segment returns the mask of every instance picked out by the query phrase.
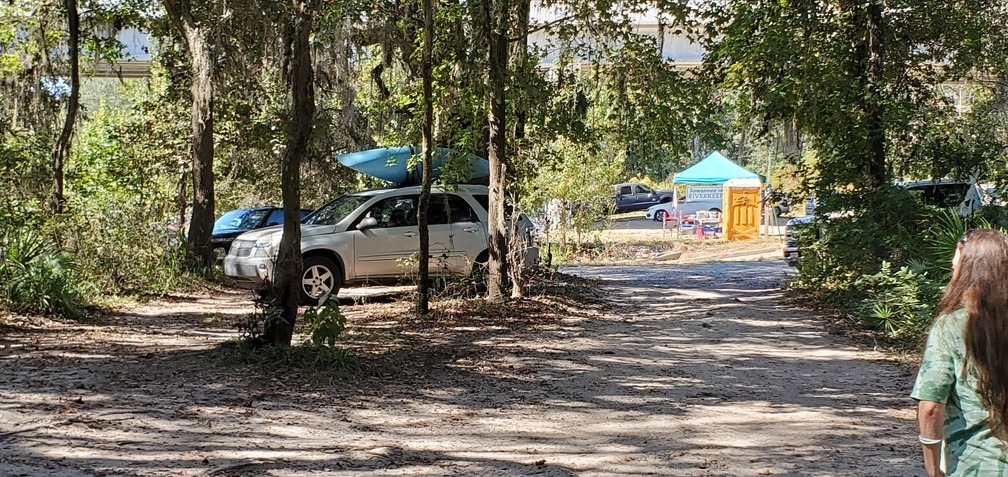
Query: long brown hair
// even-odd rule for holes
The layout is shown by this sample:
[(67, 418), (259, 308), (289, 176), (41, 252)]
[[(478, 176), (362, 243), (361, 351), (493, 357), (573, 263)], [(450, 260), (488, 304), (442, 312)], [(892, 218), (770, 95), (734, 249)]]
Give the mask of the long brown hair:
[(948, 313), (960, 308), (966, 308), (968, 315), (965, 336), (966, 364), (976, 370), (978, 381), (978, 394), (989, 413), (991, 428), (995, 436), (1004, 441), (1008, 441), (1008, 358), (1008, 236), (1001, 232), (990, 229), (971, 230), (961, 238), (957, 249), (961, 257), (939, 306), (942, 313)]

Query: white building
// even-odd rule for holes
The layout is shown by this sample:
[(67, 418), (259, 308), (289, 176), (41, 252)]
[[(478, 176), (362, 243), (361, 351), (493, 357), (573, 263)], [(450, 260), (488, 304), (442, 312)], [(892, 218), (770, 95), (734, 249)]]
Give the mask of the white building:
[[(683, 69), (699, 66), (702, 62), (705, 53), (701, 45), (691, 41), (685, 34), (677, 31), (670, 19), (662, 17), (657, 10), (652, 10), (642, 14), (630, 14), (626, 16), (633, 25), (635, 33), (652, 37), (664, 60), (673, 61), (678, 67)], [(539, 29), (530, 34), (529, 43), (533, 48), (540, 48), (544, 50), (540, 62), (540, 67), (547, 68), (554, 64), (559, 54), (564, 48), (555, 37), (551, 37), (546, 31)], [(559, 23), (565, 16), (562, 12), (554, 8), (549, 8), (533, 5), (529, 21), (534, 25), (549, 25)], [(591, 44), (592, 40), (586, 38), (581, 40)], [(587, 63), (587, 58), (579, 58)]]
[[(115, 36), (118, 41), (124, 45), (124, 58), (116, 61), (112, 64), (104, 60), (92, 59), (91, 64), (94, 76), (103, 77), (113, 77), (136, 78), (149, 76), (151, 56), (149, 39), (147, 33), (134, 28), (129, 28), (117, 32)], [(81, 62), (84, 66), (88, 60), (82, 57)]]
[[(685, 35), (676, 33), (668, 20), (662, 20), (655, 10), (644, 14), (629, 15), (638, 34), (650, 36), (655, 39), (656, 47), (661, 49), (662, 57), (667, 60), (673, 61), (682, 69), (698, 66), (702, 61), (704, 52), (701, 46), (690, 41)], [(131, 78), (144, 77), (150, 75), (151, 45), (147, 33), (130, 27), (118, 32), (115, 37), (125, 46), (125, 57), (111, 65), (106, 61), (94, 59), (92, 63), (94, 75), (101, 77), (118, 77)], [(544, 30), (538, 29), (530, 35), (529, 42), (533, 48), (542, 50), (543, 55), (540, 59), (540, 66), (546, 70), (552, 65), (563, 48), (554, 37), (550, 37)], [(533, 25), (544, 25), (554, 23), (563, 18), (555, 9), (533, 5), (530, 20)], [(587, 63), (587, 59), (580, 58)]]

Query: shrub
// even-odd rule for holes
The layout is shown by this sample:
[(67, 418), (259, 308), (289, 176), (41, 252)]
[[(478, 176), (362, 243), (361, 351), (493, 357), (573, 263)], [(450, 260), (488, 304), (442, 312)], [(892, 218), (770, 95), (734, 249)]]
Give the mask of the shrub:
[(6, 233), (0, 240), (0, 302), (5, 308), (20, 312), (56, 314), (73, 318), (78, 318), (83, 315), (84, 301), (82, 297), (80, 276), (77, 271), (72, 255), (58, 250), (52, 240), (31, 229), (19, 228)]
[(941, 209), (929, 214), (927, 221), (930, 225), (923, 235), (923, 247), (919, 248), (919, 257), (925, 270), (936, 280), (942, 283), (947, 282), (951, 274), (951, 260), (961, 236), (968, 230), (979, 228), (990, 228), (991, 224), (987, 219), (979, 215), (961, 216), (953, 209)]
[(167, 211), (158, 210), (141, 199), (131, 195), (110, 193), (83, 198), (72, 197), (70, 211), (57, 218), (57, 229), (63, 237), (66, 248), (75, 253), (81, 273), (98, 288), (108, 293), (144, 293), (163, 294), (186, 284), (189, 277), (185, 274), (182, 237), (170, 230)]
[(310, 332), (312, 343), (317, 347), (334, 347), (337, 339), (344, 331), (346, 324), (346, 318), (341, 311), (336, 296), (332, 295), (325, 295), (320, 301), (318, 306), (308, 307), (303, 316), (304, 322)]
[(346, 318), (340, 310), (337, 298), (332, 295), (327, 295), (322, 298), (317, 306), (308, 307), (303, 316), (303, 323), (310, 335), (310, 339), (296, 346), (280, 347), (268, 345), (264, 346), (263, 334), (273, 320), (284, 320), (282, 309), (274, 305), (269, 289), (264, 289), (258, 292), (254, 300), (256, 311), (237, 324), (239, 331), (240, 343), (230, 344), (224, 347), (225, 359), (242, 363), (301, 369), (312, 369), (322, 371), (337, 371), (347, 369), (353, 362), (352, 354), (343, 349), (336, 347), (336, 341), (344, 332), (346, 325)]
[(902, 265), (916, 257), (919, 238), (926, 222), (921, 220), (926, 210), (903, 190), (893, 187), (853, 200), (848, 197), (843, 203), (852, 209), (831, 214), (822, 212), (797, 238), (802, 249), (802, 259), (798, 266), (799, 274), (791, 285), (816, 294), (820, 300), (841, 308), (855, 308), (861, 297), (853, 283), (860, 277), (879, 273), (884, 261)]
[(987, 222), (992, 226), (1002, 229), (1008, 229), (1008, 207), (1001, 205), (990, 204), (983, 206), (974, 214)]
[[(342, 335), (346, 325), (346, 318), (340, 309), (338, 300), (335, 295), (330, 294), (321, 297), (317, 305), (308, 307), (303, 314), (302, 322), (309, 332), (311, 343), (315, 346), (323, 346), (334, 347), (337, 339)], [(256, 311), (245, 319), (237, 324), (240, 338), (247, 343), (257, 343), (261, 342), (265, 332), (278, 320), (284, 320), (283, 310), (274, 304), (276, 300), (272, 293), (272, 288), (264, 287), (257, 292), (253, 301)]]
[(247, 365), (253, 365), (264, 371), (280, 372), (289, 377), (289, 371), (303, 370), (327, 373), (344, 371), (354, 369), (357, 365), (352, 354), (344, 349), (325, 346), (319, 346), (309, 343), (288, 347), (262, 346), (251, 346), (246, 342), (238, 342), (232, 341), (222, 345), (220, 356), (225, 363), (239, 363)]
[(879, 272), (856, 279), (853, 285), (856, 291), (863, 296), (858, 308), (864, 322), (873, 328), (880, 330), (889, 338), (912, 344), (924, 334), (929, 326), (942, 288), (941, 284), (930, 279), (925, 271), (908, 266), (903, 266), (894, 271), (891, 263), (884, 261)]
[(67, 211), (54, 218), (51, 228), (62, 246), (76, 254), (80, 272), (102, 292), (112, 294), (163, 294), (190, 283), (190, 276), (184, 273), (181, 247), (184, 236), (176, 231), (179, 220), (179, 201), (186, 202), (190, 193), (180, 187), (187, 182), (184, 172), (188, 168), (184, 152), (187, 148), (185, 110), (172, 101), (165, 101), (165, 78), (155, 77), (149, 82), (128, 82), (115, 85), (115, 102), (107, 102), (101, 97), (93, 98), (98, 102), (80, 123), (66, 171)]
[(962, 217), (954, 210), (929, 207), (909, 200), (897, 191), (889, 197), (893, 202), (872, 211), (862, 211), (863, 215), (849, 214), (827, 220), (819, 219), (809, 226), (815, 233), (796, 234), (804, 255), (799, 265), (799, 273), (791, 285), (813, 295), (816, 300), (851, 314), (861, 323), (902, 345), (916, 346), (926, 331), (936, 311), (936, 305), (951, 273), (951, 259), (959, 239), (966, 230), (990, 227), (990, 222), (979, 214)]

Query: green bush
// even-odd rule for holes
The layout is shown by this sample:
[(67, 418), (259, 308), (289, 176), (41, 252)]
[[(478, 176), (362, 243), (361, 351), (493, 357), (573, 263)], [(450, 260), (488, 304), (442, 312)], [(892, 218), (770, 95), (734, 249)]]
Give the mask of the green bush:
[[(337, 297), (331, 294), (321, 297), (317, 305), (308, 307), (303, 315), (303, 323), (310, 335), (310, 340), (313, 346), (320, 347), (335, 347), (336, 341), (342, 334), (346, 325), (346, 318), (340, 309)], [(267, 287), (255, 293), (254, 303), (256, 311), (238, 323), (239, 335), (243, 342), (250, 343), (261, 343), (266, 332), (275, 322), (285, 320), (282, 309), (274, 304), (275, 299), (272, 295), (272, 290)]]
[(1002, 229), (1008, 229), (1008, 207), (1000, 205), (989, 204), (982, 207), (974, 214), (987, 222), (992, 226)]
[(302, 371), (312, 371), (327, 374), (354, 370), (360, 366), (350, 352), (344, 349), (326, 346), (319, 346), (309, 343), (288, 347), (264, 346), (251, 346), (246, 342), (231, 341), (224, 344), (220, 350), (220, 357), (225, 364), (234, 364), (253, 365), (264, 372), (278, 372), (288, 376), (293, 372)]
[(922, 242), (924, 246), (919, 248), (919, 258), (924, 269), (937, 281), (945, 284), (951, 276), (951, 261), (959, 240), (966, 231), (979, 228), (990, 228), (991, 224), (987, 219), (978, 214), (962, 217), (954, 209), (940, 209), (928, 215), (927, 220), (930, 225), (924, 233)]
[(71, 255), (58, 250), (52, 240), (30, 229), (18, 228), (5, 233), (0, 240), (0, 302), (5, 308), (19, 312), (56, 314), (73, 318), (78, 318), (83, 315), (84, 301), (82, 295), (81, 279)]
[(237, 323), (239, 338), (243, 343), (249, 344), (262, 342), (266, 329), (278, 321), (282, 323), (285, 320), (282, 309), (272, 304), (271, 290), (267, 287), (264, 287), (255, 293), (253, 300), (255, 311), (244, 318)]
[(879, 273), (884, 261), (902, 265), (917, 257), (918, 242), (926, 223), (923, 219), (926, 210), (903, 190), (894, 187), (856, 198), (846, 197), (834, 201), (832, 206), (843, 211), (830, 214), (825, 210), (796, 237), (802, 250), (802, 259), (798, 265), (799, 273), (791, 286), (816, 294), (817, 299), (833, 306), (849, 309), (856, 307), (860, 300), (855, 282), (860, 277)]
[(860, 277), (852, 284), (857, 293), (864, 297), (860, 302), (857, 310), (863, 321), (872, 328), (880, 330), (889, 338), (911, 343), (917, 340), (926, 333), (932, 319), (942, 288), (941, 284), (930, 279), (925, 271), (907, 266), (903, 266), (894, 271), (890, 262), (883, 262), (880, 271), (874, 274)]
[(0, 230), (32, 225), (30, 219), (37, 217), (37, 213), (43, 208), (43, 203), (51, 191), (52, 177), (47, 164), (51, 149), (51, 137), (34, 130), (24, 128), (10, 122), (8, 117), (0, 114), (0, 189)]
[(883, 262), (882, 269), (876, 274), (859, 278), (854, 284), (856, 291), (864, 295), (859, 310), (868, 323), (884, 332), (886, 336), (911, 345), (918, 343), (925, 334), (936, 312), (936, 307), (944, 287), (951, 275), (951, 260), (960, 238), (967, 230), (991, 227), (990, 223), (980, 215), (961, 216), (952, 209), (944, 209), (925, 213), (927, 223), (931, 224), (918, 242), (918, 258), (908, 260), (906, 264), (895, 272), (890, 262)]
[(353, 357), (349, 352), (336, 346), (336, 341), (344, 332), (346, 325), (346, 318), (340, 310), (337, 298), (331, 295), (324, 296), (317, 306), (308, 307), (303, 316), (303, 323), (310, 335), (310, 339), (296, 346), (280, 347), (270, 345), (264, 346), (263, 335), (273, 321), (284, 319), (282, 310), (274, 305), (268, 291), (264, 290), (256, 295), (254, 302), (256, 311), (237, 323), (240, 341), (224, 346), (224, 358), (229, 361), (279, 368), (310, 369), (329, 372), (347, 369), (353, 362)]
[(311, 341), (317, 347), (334, 347), (337, 339), (344, 331), (346, 324), (346, 318), (340, 310), (338, 300), (335, 295), (324, 295), (317, 306), (308, 307), (303, 316), (304, 322), (311, 334)]
[(67, 249), (75, 253), (80, 271), (95, 287), (111, 294), (130, 293), (163, 294), (186, 284), (191, 277), (185, 273), (182, 237), (171, 229), (167, 211), (158, 210), (133, 195), (108, 193), (83, 199), (71, 198), (70, 211), (57, 218), (56, 227)]
[(859, 322), (902, 345), (916, 346), (926, 332), (936, 311), (936, 305), (951, 273), (951, 259), (959, 239), (966, 230), (991, 227), (987, 218), (980, 214), (963, 217), (953, 210), (925, 206), (897, 190), (877, 197), (887, 201), (880, 206), (855, 213), (842, 214), (829, 220), (820, 218), (796, 235), (803, 252), (798, 275), (792, 282), (792, 286), (811, 294), (815, 300), (850, 314)]

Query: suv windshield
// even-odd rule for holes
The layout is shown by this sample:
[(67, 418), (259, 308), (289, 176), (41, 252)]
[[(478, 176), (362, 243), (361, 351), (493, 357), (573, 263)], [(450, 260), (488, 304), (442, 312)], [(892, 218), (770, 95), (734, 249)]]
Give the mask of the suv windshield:
[(240, 209), (227, 212), (214, 223), (213, 229), (213, 233), (247, 230), (255, 228), (262, 222), (264, 218), (270, 211), (268, 210), (258, 210)]
[(362, 195), (344, 195), (326, 204), (307, 217), (304, 221), (305, 224), (314, 225), (334, 225), (340, 222), (348, 215), (370, 199), (372, 196)]

